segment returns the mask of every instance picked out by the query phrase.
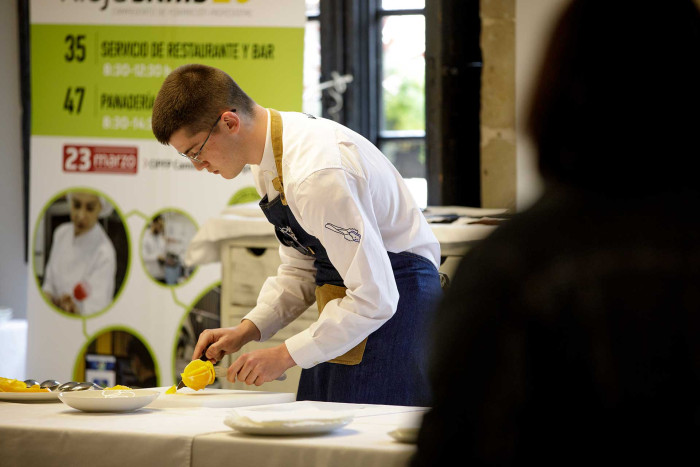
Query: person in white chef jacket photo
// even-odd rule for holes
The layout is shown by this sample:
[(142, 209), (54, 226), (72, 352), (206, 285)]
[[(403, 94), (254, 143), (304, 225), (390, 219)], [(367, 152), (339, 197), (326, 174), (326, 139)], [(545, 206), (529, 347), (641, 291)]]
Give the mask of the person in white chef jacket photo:
[(191, 359), (204, 355), (215, 362), (251, 341), (265, 341), (304, 312), (315, 300), (321, 313), (316, 323), (279, 345), (242, 354), (228, 369), (228, 380), (258, 385), (274, 380), (294, 365), (302, 368), (296, 399), (305, 400), (423, 406), (430, 404), (425, 357), (425, 341), (435, 308), (442, 295), (439, 274), (440, 246), (400, 174), (374, 145), (357, 133), (333, 121), (301, 113), (279, 111), (259, 106), (224, 71), (195, 63), (178, 67), (165, 79), (154, 103), (151, 126), (157, 140), (192, 161), (196, 169), (233, 180), (247, 164), (251, 167), (265, 216), (275, 227), (281, 263), (276, 276), (266, 279), (255, 306), (236, 327), (205, 330), (200, 335)]
[(70, 191), (66, 196), (70, 211), (70, 222), (63, 223), (55, 229), (41, 289), (47, 299), (57, 307), (67, 313), (81, 315), (91, 315), (104, 309), (113, 301), (117, 263), (115, 247), (97, 219), (111, 215), (113, 206), (101, 196), (87, 191)]
[(165, 267), (167, 252), (167, 243), (164, 228), (164, 221), (162, 215), (156, 215), (152, 220), (148, 228), (144, 231), (141, 250), (143, 263), (147, 272), (151, 277), (160, 282), (165, 283)]

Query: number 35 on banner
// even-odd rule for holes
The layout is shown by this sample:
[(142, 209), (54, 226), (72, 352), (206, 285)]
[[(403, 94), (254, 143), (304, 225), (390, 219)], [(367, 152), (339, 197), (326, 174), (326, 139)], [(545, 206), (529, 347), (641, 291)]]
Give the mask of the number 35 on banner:
[(130, 146), (98, 146), (76, 145), (64, 145), (63, 150), (63, 171), (74, 173), (103, 173), (126, 174), (136, 174), (138, 167), (138, 148)]

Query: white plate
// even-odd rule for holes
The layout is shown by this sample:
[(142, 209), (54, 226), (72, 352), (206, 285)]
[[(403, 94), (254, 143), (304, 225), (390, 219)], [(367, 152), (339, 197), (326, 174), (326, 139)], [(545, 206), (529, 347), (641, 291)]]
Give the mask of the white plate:
[(259, 425), (251, 424), (246, 421), (229, 418), (225, 421), (227, 426), (246, 434), (265, 435), (288, 435), (319, 434), (326, 433), (342, 427), (350, 423), (351, 419), (343, 420), (338, 420), (331, 422), (310, 422), (308, 421), (296, 424), (289, 422), (282, 423), (278, 425)]
[(415, 428), (398, 428), (387, 433), (393, 438), (398, 441), (403, 443), (407, 443), (416, 444), (419, 430), (418, 426)]
[(0, 400), (11, 401), (58, 401), (58, 392), (0, 392)]
[(353, 420), (354, 415), (351, 411), (321, 410), (313, 407), (309, 408), (304, 402), (287, 403), (256, 407), (250, 407), (232, 410), (225, 418), (224, 423), (228, 426), (242, 433), (260, 435), (295, 435), (318, 434), (326, 433), (345, 426)]
[(145, 389), (134, 389), (132, 390), (91, 390), (72, 392), (61, 392), (58, 396), (63, 403), (73, 408), (88, 412), (121, 412), (137, 410), (149, 404), (159, 396), (160, 392), (155, 390)]

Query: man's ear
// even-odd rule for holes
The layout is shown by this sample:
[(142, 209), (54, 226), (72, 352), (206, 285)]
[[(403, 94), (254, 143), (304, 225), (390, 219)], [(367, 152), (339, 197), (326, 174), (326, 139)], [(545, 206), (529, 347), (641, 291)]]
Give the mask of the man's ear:
[(227, 111), (222, 114), (222, 119), (228, 128), (230, 133), (236, 133), (239, 131), (241, 122), (239, 115), (235, 112)]

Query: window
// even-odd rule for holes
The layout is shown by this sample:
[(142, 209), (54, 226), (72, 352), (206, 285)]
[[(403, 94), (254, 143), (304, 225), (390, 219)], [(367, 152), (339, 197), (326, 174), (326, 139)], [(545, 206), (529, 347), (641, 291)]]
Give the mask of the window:
[(306, 0), (306, 13), (307, 19), (305, 27), (304, 48), (303, 61), (304, 59), (303, 80), (304, 85), (302, 110), (306, 113), (317, 116), (322, 116), (321, 94), (321, 90), (319, 85), (321, 81), (321, 57), (319, 0)]
[(425, 29), (424, 0), (382, 0), (381, 6), (377, 12), (379, 34), (381, 39), (378, 57), (382, 68), (378, 70), (380, 102), (380, 115), (377, 142), (378, 146), (407, 181), (414, 196), (421, 207), (425, 207), (427, 203), (427, 183), (425, 129)]
[(425, 29), (424, 0), (362, 0), (354, 1), (332, 0), (306, 0), (307, 16), (304, 58), (304, 112), (336, 120), (361, 133), (381, 149), (408, 182), (419, 204), (425, 206), (427, 198), (425, 134)]
[[(479, 127), (480, 71), (481, 61), (479, 44), (480, 24), (478, 0), (464, 0), (457, 5), (450, 2), (433, 2), (429, 5), (423, 0), (306, 0), (307, 12), (304, 76), (304, 111), (335, 120), (360, 133), (381, 149), (407, 181), (419, 205), (425, 206), (430, 192), (431, 204), (480, 205)], [(431, 66), (427, 70), (429, 87), (426, 83), (426, 56), (430, 57)], [(426, 113), (432, 114), (430, 122), (426, 125)], [(426, 36), (430, 46), (426, 54)]]

